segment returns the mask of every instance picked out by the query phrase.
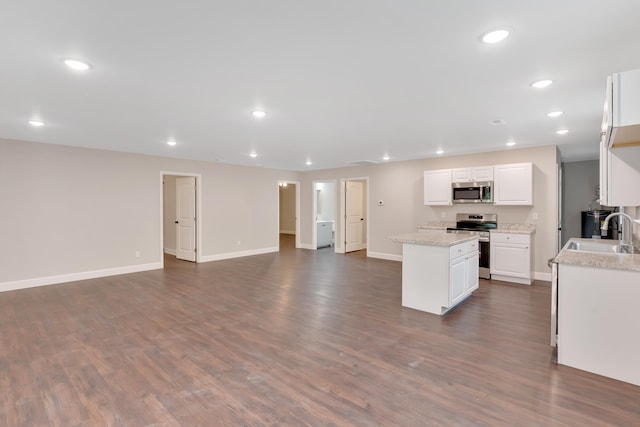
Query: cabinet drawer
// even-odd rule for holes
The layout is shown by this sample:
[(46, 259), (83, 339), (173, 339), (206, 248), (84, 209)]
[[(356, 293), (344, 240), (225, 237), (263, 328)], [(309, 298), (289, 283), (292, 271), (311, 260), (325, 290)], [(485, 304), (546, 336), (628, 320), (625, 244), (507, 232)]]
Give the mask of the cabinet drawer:
[(461, 256), (465, 255), (467, 250), (467, 246), (465, 243), (461, 243), (450, 247), (450, 259), (452, 260)]
[(476, 241), (471, 241), (455, 245), (450, 248), (450, 260), (467, 254), (472, 253), (478, 250), (478, 245)]
[(519, 244), (523, 244), (527, 245), (530, 244), (530, 236), (527, 234), (522, 234), (500, 233), (491, 233), (490, 237), (491, 243), (504, 243)]

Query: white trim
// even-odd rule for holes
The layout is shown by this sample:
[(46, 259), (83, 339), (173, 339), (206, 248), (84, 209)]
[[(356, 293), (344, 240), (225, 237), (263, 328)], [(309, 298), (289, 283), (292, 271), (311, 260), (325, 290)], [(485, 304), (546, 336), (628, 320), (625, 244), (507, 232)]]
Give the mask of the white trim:
[(201, 254), (203, 250), (202, 237), (202, 228), (201, 221), (203, 221), (202, 210), (202, 175), (198, 173), (191, 173), (168, 171), (161, 170), (160, 173), (160, 252), (160, 263), (164, 269), (164, 176), (168, 176), (195, 177), (196, 185), (196, 258), (195, 262), (198, 263), (203, 262)]
[(175, 256), (177, 256), (177, 250), (175, 249), (168, 248), (164, 248), (164, 253), (167, 254)]
[(401, 262), (402, 260), (402, 255), (390, 254), (384, 253), (372, 252), (368, 251), (367, 253), (367, 257), (393, 261), (397, 261)]
[(233, 252), (226, 253), (214, 255), (201, 256), (201, 262), (207, 262), (223, 260), (242, 257), (271, 253), (280, 251), (278, 246), (272, 247), (252, 250)]
[[(345, 199), (346, 185), (346, 181), (365, 181), (364, 195), (366, 202), (366, 220), (365, 224), (366, 242), (360, 250), (366, 248), (366, 246), (370, 240), (370, 221), (371, 223), (370, 211), (369, 176), (360, 177), (342, 178), (340, 180), (339, 212), (341, 223), (339, 229), (336, 225), (335, 252), (338, 253), (345, 253), (346, 248), (344, 243), (346, 235), (346, 223), (345, 219), (346, 213)], [(341, 235), (338, 242), (338, 231), (340, 231)]]
[(520, 284), (527, 285), (531, 285), (532, 283), (532, 279), (522, 278), (510, 276), (494, 274), (491, 274), (491, 280), (501, 281)]
[(551, 273), (535, 272), (534, 273), (534, 278), (535, 280), (546, 281), (550, 282), (552, 279)]
[(280, 230), (280, 234), (296, 235), (296, 234), (295, 230)]
[(117, 275), (133, 273), (158, 269), (163, 269), (162, 263), (158, 262), (142, 264), (104, 269), (98, 270), (44, 277), (0, 283), (0, 292), (57, 284)]
[(301, 244), (300, 248), (302, 249), (317, 250), (317, 248), (310, 244)]

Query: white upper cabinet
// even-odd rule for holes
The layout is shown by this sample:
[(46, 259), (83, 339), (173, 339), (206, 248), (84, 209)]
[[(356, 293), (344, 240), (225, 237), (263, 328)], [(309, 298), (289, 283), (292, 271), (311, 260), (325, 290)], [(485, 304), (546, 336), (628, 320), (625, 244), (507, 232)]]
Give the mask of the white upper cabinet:
[(640, 69), (614, 74), (607, 79), (606, 95), (602, 125), (602, 132), (608, 148), (615, 148), (636, 145), (640, 145)]
[(493, 166), (481, 166), (483, 167), (461, 168), (452, 169), (452, 182), (474, 182), (493, 181)]
[(600, 203), (605, 206), (640, 206), (640, 192), (636, 189), (640, 188), (640, 69), (611, 75), (607, 80), (606, 93), (602, 126), (602, 139), (600, 145)]
[(452, 199), (451, 201), (452, 194), (451, 185), (452, 181), (450, 168), (441, 170), (424, 171), (424, 205), (452, 205)]
[(494, 193), (494, 204), (499, 205), (533, 205), (533, 174), (532, 163), (522, 163), (518, 164), (514, 164), (496, 165), (493, 167), (494, 181), (493, 189)]

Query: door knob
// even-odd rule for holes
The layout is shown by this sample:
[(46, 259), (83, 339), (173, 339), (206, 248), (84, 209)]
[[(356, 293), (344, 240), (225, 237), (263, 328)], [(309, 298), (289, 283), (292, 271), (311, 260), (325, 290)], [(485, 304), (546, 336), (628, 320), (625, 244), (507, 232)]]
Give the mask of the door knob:
[(176, 221), (173, 222), (176, 224), (178, 224), (180, 222), (176, 220)]

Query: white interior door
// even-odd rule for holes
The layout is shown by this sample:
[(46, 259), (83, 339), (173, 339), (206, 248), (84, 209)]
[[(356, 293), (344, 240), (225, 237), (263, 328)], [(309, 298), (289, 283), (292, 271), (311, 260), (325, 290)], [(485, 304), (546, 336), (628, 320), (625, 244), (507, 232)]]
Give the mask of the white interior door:
[(345, 186), (345, 252), (350, 252), (360, 250), (364, 248), (363, 237), (364, 224), (363, 205), (363, 183), (356, 181), (346, 181)]
[(195, 215), (196, 209), (196, 181), (195, 177), (180, 177), (176, 179), (176, 244), (177, 248), (176, 253), (177, 258), (190, 261), (196, 261), (196, 228), (195, 223), (196, 219)]

